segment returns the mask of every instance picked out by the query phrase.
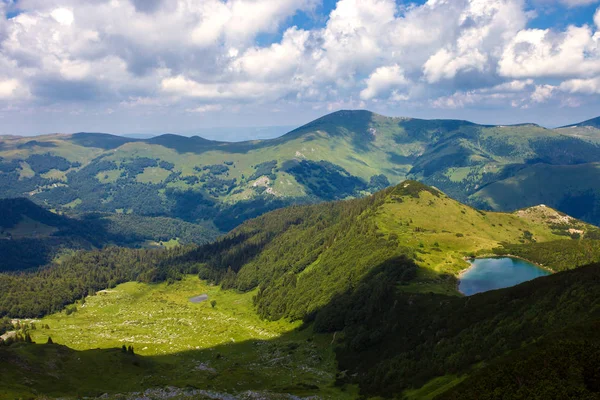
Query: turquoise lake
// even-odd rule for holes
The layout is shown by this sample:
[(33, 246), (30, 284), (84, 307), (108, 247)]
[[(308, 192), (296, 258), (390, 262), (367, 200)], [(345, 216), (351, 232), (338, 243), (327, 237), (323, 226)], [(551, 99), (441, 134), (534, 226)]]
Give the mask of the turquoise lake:
[(514, 258), (504, 257), (500, 258), (490, 258), (476, 259), (471, 262), (472, 266), (461, 275), (459, 283), (459, 290), (467, 296), (486, 291), (514, 286), (526, 281), (551, 274), (549, 272), (529, 262)]

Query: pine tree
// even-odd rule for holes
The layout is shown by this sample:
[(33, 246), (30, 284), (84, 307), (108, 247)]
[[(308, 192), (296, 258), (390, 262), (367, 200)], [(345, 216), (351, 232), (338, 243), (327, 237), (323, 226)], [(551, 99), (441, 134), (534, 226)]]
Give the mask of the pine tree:
[(47, 344), (54, 344), (54, 343), (51, 337), (49, 335), (47, 342)]

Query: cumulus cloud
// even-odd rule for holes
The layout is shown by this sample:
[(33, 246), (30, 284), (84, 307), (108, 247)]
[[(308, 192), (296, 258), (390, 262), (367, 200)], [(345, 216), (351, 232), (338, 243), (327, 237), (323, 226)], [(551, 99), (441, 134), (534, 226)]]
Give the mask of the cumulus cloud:
[[(319, 9), (320, 0), (110, 0), (19, 0), (19, 15), (6, 19), (7, 3), (0, 3), (0, 102), (18, 103), (29, 108), (68, 103), (111, 110), (160, 107), (205, 114), (222, 111), (224, 104), (265, 104), (265, 110), (292, 104), (323, 110), (338, 106), (365, 106), (403, 102), (441, 108), (496, 107), (503, 108), (551, 105), (555, 98), (569, 96), (572, 105), (578, 96), (600, 95), (600, 9), (594, 14), (593, 24), (571, 24), (564, 28), (532, 29), (529, 24), (533, 15), (526, 0), (429, 0), (423, 4), (400, 5), (394, 0), (338, 0), (323, 24), (316, 27), (290, 26), (291, 17), (302, 11), (309, 14)], [(561, 0), (567, 7), (595, 3), (583, 0)]]
[(208, 112), (221, 111), (224, 107), (220, 104), (209, 104), (205, 105), (199, 106), (198, 107), (191, 109), (186, 110), (186, 111), (196, 113), (204, 113)]
[(499, 74), (510, 77), (553, 77), (590, 76), (600, 72), (600, 48), (597, 34), (588, 26), (577, 27), (569, 26), (566, 31), (557, 33), (550, 30), (533, 29), (520, 31), (506, 47), (499, 63)]
[(360, 97), (364, 100), (369, 100), (379, 96), (382, 92), (389, 91), (394, 88), (400, 86), (406, 86), (409, 82), (405, 77), (402, 69), (398, 64), (391, 66), (378, 67), (369, 77), (366, 81), (367, 87), (360, 93)]

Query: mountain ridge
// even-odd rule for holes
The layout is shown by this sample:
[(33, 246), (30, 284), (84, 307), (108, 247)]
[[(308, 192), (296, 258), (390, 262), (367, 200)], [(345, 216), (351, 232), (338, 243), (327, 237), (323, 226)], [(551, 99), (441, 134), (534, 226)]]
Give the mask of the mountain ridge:
[[(228, 231), (244, 220), (281, 206), (364, 196), (407, 179), (415, 179), (437, 187), (454, 197), (477, 207), (505, 211), (543, 203), (562, 210), (573, 211), (583, 195), (593, 204), (588, 212), (576, 216), (600, 224), (600, 187), (594, 183), (600, 174), (593, 163), (600, 163), (600, 143), (530, 124), (507, 126), (479, 125), (465, 120), (429, 120), (387, 117), (364, 110), (342, 110), (324, 116), (277, 138), (238, 142), (225, 142), (167, 134), (148, 139), (136, 139), (93, 133), (0, 140), (0, 198), (25, 196), (65, 212), (133, 213), (137, 215), (181, 218), (189, 222), (214, 222), (221, 231)], [(566, 180), (546, 182), (553, 190), (526, 185), (524, 176), (543, 174), (543, 168), (561, 169)], [(575, 164), (584, 166), (591, 179), (584, 180), (567, 177)], [(505, 185), (511, 190), (490, 190), (493, 186)]]

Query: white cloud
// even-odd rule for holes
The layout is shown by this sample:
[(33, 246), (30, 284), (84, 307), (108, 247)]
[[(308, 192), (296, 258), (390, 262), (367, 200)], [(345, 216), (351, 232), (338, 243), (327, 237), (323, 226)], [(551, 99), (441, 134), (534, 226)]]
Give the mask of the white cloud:
[(219, 104), (208, 104), (206, 105), (205, 105), (186, 110), (187, 112), (198, 113), (204, 113), (208, 112), (221, 111), (223, 108), (223, 106)]
[[(364, 100), (369, 100), (378, 97), (383, 93), (390, 90), (395, 87), (408, 85), (409, 83), (405, 77), (402, 69), (398, 64), (391, 66), (378, 67), (369, 77), (366, 81), (367, 86), (360, 94), (360, 98)], [(397, 92), (394, 95), (399, 96)]]
[(550, 85), (538, 85), (540, 86), (536, 86), (535, 90), (531, 96), (531, 99), (536, 103), (543, 103), (549, 100), (552, 96), (554, 91), (555, 91), (555, 87)]
[(499, 73), (508, 77), (560, 77), (589, 76), (600, 72), (600, 49), (597, 35), (593, 34), (590, 27), (586, 26), (579, 27), (569, 26), (565, 32), (557, 33), (548, 30), (532, 29), (520, 31), (507, 46), (499, 63)]
[(565, 81), (560, 84), (559, 88), (563, 91), (571, 93), (579, 93), (588, 95), (593, 94), (600, 94), (600, 77), (594, 77), (596, 78), (584, 79), (574, 79)]
[(19, 86), (19, 82), (17, 80), (13, 79), (9, 79), (7, 80), (0, 80), (0, 98), (12, 98), (15, 94)]
[[(553, 96), (576, 105), (578, 96), (600, 95), (600, 9), (594, 16), (594, 25), (570, 26), (565, 28), (529, 29), (528, 24), (533, 15), (526, 0), (431, 0), (419, 5), (399, 6), (396, 0), (339, 0), (324, 24), (312, 29), (290, 26), (291, 17), (300, 10), (311, 13), (321, 0), (20, 0), (21, 14), (11, 19), (5, 19), (6, 3), (0, 1), (0, 107), (18, 98), (29, 107), (49, 107), (69, 103), (85, 110), (86, 104), (102, 103), (101, 109), (161, 109), (185, 110), (207, 114), (218, 111), (224, 101), (229, 106), (255, 104), (268, 109), (301, 106), (324, 110), (337, 106), (370, 106), (402, 101), (404, 106), (420, 104), (446, 108), (509, 108), (555, 104)], [(259, 44), (256, 39), (262, 32), (276, 38), (273, 43)], [(567, 1), (571, 7), (583, 1)]]
[(268, 80), (285, 76), (293, 75), (295, 71), (303, 61), (306, 50), (306, 44), (309, 38), (309, 32), (298, 29), (294, 27), (287, 30), (284, 34), (281, 43), (275, 43), (268, 47), (263, 48), (253, 47), (249, 49), (242, 55), (234, 60), (232, 64), (232, 70), (240, 74), (256, 78)]
[(54, 10), (53, 10), (50, 15), (59, 23), (62, 25), (70, 26), (73, 22), (74, 20), (74, 16), (72, 11), (68, 9), (64, 8), (58, 8)]
[(197, 82), (180, 75), (181, 76), (172, 77), (163, 79), (161, 83), (161, 89), (166, 93), (178, 96), (210, 100), (211, 99), (234, 99), (241, 100), (258, 99), (272, 97), (276, 97), (286, 91), (285, 86), (281, 85), (249, 81), (215, 83), (211, 82)]

